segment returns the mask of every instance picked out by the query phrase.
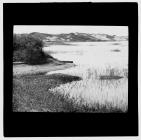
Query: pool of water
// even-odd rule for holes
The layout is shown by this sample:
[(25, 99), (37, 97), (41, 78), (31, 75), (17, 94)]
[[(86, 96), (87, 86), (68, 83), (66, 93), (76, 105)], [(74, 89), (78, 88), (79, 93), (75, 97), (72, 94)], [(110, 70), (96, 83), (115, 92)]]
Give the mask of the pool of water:
[(74, 42), (68, 43), (71, 45), (53, 45), (49, 47), (45, 47), (42, 49), (46, 52), (50, 52), (51, 55), (56, 58), (60, 60), (72, 61), (77, 65), (100, 67), (104, 67), (110, 65), (110, 66), (119, 67), (128, 67), (128, 41), (118, 41), (114, 42)]
[[(125, 68), (128, 72), (128, 41), (121, 41), (119, 43), (118, 41), (114, 42), (71, 42), (70, 45), (53, 45), (49, 47), (45, 47), (44, 50), (46, 52), (50, 52), (51, 55), (56, 58), (60, 60), (62, 60), (73, 61), (77, 66), (69, 68), (69, 69), (53, 71), (46, 74), (60, 73), (67, 74), (75, 76), (79, 76), (83, 79), (79, 81), (74, 81), (70, 83), (64, 84), (60, 86), (50, 90), (55, 93), (58, 93), (66, 95), (67, 94), (74, 98), (79, 102), (79, 100), (83, 99), (84, 103), (86, 102), (90, 105), (97, 103), (101, 105), (105, 104), (108, 107), (109, 104), (122, 110), (125, 111), (128, 109), (128, 79), (126, 75), (125, 77), (124, 71)], [(110, 69), (112, 72), (112, 68), (114, 68), (114, 72), (116, 72), (116, 76), (121, 76), (125, 78), (110, 80), (109, 81), (109, 77), (107, 80), (101, 80), (100, 81), (99, 76), (104, 75), (109, 76), (107, 75), (111, 75), (109, 71)]]

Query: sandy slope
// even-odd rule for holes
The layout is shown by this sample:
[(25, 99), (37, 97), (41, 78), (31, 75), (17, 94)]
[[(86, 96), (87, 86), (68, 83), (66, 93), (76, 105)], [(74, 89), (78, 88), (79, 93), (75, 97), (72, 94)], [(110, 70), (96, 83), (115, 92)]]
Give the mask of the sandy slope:
[(60, 70), (76, 66), (74, 63), (64, 63), (60, 64), (54, 63), (49, 63), (51, 64), (37, 65), (29, 65), (25, 64), (13, 65), (13, 73), (14, 77), (16, 75), (33, 74), (44, 73), (52, 71)]

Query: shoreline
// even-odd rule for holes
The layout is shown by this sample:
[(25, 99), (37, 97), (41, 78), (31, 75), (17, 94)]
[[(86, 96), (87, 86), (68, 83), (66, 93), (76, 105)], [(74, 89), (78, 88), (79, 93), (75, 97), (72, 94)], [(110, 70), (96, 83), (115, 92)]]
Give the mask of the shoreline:
[(35, 74), (48, 73), (46, 72), (61, 70), (66, 69), (77, 66), (73, 63), (69, 63), (61, 64), (60, 65), (53, 63), (49, 63), (51, 64), (37, 65), (33, 65), (21, 64), (13, 65), (13, 76), (22, 75), (31, 74)]

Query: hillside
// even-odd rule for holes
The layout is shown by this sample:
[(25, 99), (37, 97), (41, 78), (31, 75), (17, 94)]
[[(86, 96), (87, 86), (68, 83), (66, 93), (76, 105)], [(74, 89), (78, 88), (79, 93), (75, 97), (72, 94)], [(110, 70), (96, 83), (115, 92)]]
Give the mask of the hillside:
[(81, 33), (75, 32), (77, 33), (70, 33), (54, 34), (48, 34), (35, 32), (29, 34), (35, 37), (39, 38), (45, 41), (50, 42), (54, 41), (55, 43), (55, 41), (60, 42), (58, 41), (71, 42), (81, 42), (85, 41), (83, 42), (90, 41), (90, 42), (97, 41), (124, 41), (128, 40), (128, 37), (126, 36), (109, 35), (107, 34), (95, 34)]

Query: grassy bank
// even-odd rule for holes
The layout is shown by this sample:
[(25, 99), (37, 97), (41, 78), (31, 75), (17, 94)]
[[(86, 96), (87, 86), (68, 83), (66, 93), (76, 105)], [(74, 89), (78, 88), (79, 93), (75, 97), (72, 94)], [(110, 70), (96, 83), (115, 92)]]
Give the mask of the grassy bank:
[(38, 76), (41, 72), (42, 74), (45, 73), (52, 71), (60, 70), (65, 69), (76, 66), (74, 63), (68, 63), (62, 62), (64, 63), (57, 61), (55, 61), (52, 63), (40, 65), (31, 65), (23, 64), (17, 65), (13, 65), (13, 74), (14, 76), (19, 75), (25, 75), (29, 74), (33, 75), (34, 74), (38, 74)]
[(70, 70), (64, 70), (58, 71), (65, 74), (69, 74), (74, 76), (78, 76), (82, 77), (82, 81), (75, 81), (58, 86), (60, 87), (52, 88), (49, 90), (53, 92), (53, 93), (65, 95), (69, 96), (71, 100), (72, 99), (83, 108), (84, 107), (89, 110), (89, 109), (94, 111), (95, 112), (118, 112), (116, 111), (127, 112), (128, 110), (128, 70), (126, 69), (120, 69), (108, 67), (107, 68), (99, 69), (93, 68), (77, 67)]
[[(85, 77), (81, 75), (75, 74), (73, 71), (73, 74), (59, 74), (59, 73), (47, 75), (41, 74), (42, 73), (36, 74), (16, 75), (13, 79), (13, 111), (24, 112), (94, 112), (98, 113), (99, 112), (103, 113), (108, 112), (126, 112), (128, 109), (128, 101), (127, 103), (128, 98), (126, 97), (128, 94), (126, 90), (126, 85), (123, 84), (124, 82), (117, 80), (103, 80), (95, 78), (102, 75), (90, 69), (84, 73)], [(110, 71), (106, 72), (105, 75), (112, 77), (119, 75), (119, 70), (117, 73), (114, 69), (115, 74)], [(87, 103), (87, 96), (84, 95), (90, 95), (91, 99), (88, 99)], [(122, 76), (126, 75), (124, 72)], [(127, 78), (123, 80), (127, 81)]]
[(51, 88), (53, 88), (60, 85), (61, 84), (67, 83), (78, 80), (80, 80), (82, 79), (76, 76), (73, 76), (61, 74), (56, 74), (47, 76), (39, 74), (36, 75), (32, 75), (16, 76), (13, 79), (13, 111), (24, 112), (65, 112), (76, 111), (75, 107), (73, 105), (73, 101), (69, 100), (67, 96), (59, 95), (53, 93), (48, 90)]

